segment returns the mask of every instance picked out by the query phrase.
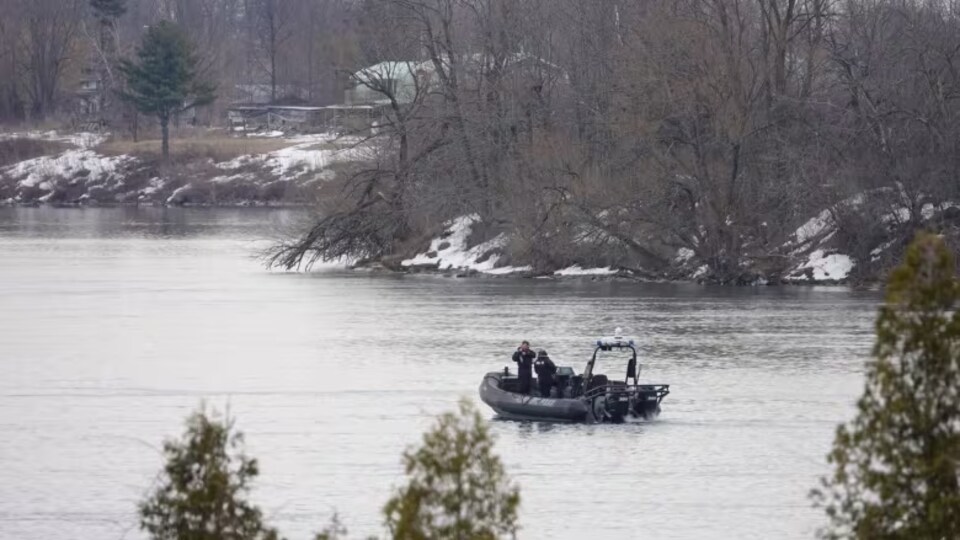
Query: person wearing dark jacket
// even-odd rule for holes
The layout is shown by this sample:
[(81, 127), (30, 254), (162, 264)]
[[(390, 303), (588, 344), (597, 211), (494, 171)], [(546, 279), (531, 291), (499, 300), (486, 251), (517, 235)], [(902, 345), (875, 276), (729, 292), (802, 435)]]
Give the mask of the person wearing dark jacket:
[(543, 348), (538, 351), (538, 356), (535, 362), (534, 367), (538, 377), (538, 383), (541, 397), (550, 397), (550, 392), (554, 382), (554, 376), (557, 371), (557, 368)]
[(530, 349), (529, 342), (525, 340), (513, 355), (512, 360), (518, 364), (519, 393), (524, 394), (530, 394), (532, 378), (532, 366), (536, 356), (535, 352)]

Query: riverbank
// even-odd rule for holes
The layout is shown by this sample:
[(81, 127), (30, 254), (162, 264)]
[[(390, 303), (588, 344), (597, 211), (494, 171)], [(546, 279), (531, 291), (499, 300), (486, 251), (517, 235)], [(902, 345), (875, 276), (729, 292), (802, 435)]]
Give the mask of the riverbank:
[[(488, 231), (486, 240), (475, 235), (475, 229), (484, 229), (478, 215), (458, 217), (446, 223), (441, 233), (431, 240), (424, 250), (392, 255), (382, 259), (359, 261), (351, 266), (358, 269), (375, 269), (403, 273), (428, 273), (460, 278), (473, 277), (513, 277), (537, 279), (578, 279), (620, 281), (693, 283), (709, 284), (717, 282), (706, 265), (692, 266), (691, 261), (696, 257), (693, 252), (682, 248), (678, 250), (671, 266), (659, 269), (620, 266), (613, 264), (598, 266), (592, 261), (576, 261), (561, 267), (540, 264), (511, 252), (512, 243), (509, 232), (502, 232), (491, 235)], [(820, 243), (809, 242), (805, 249), (796, 249), (787, 273), (782, 274), (746, 272), (733, 284), (744, 286), (794, 285), (847, 285), (870, 286), (871, 280), (853, 282), (850, 278), (856, 263), (848, 256), (828, 247), (829, 237)], [(810, 232), (810, 224), (805, 224), (805, 231)]]
[(0, 205), (35, 205), (44, 204), (65, 206), (134, 205), (251, 206), (302, 206), (315, 204), (329, 181), (350, 170), (352, 165), (365, 162), (371, 149), (356, 138), (339, 138), (332, 134), (285, 136), (279, 132), (237, 137), (221, 131), (206, 131), (172, 142), (171, 159), (165, 162), (159, 158), (159, 141), (128, 141), (97, 134), (26, 131), (0, 134), (0, 156), (9, 156), (0, 160)]
[[(943, 232), (954, 245), (959, 245), (960, 206), (951, 202), (928, 202), (914, 209), (903, 205), (905, 197), (893, 190), (876, 190), (855, 195), (822, 210), (788, 234), (745, 231), (735, 243), (737, 253), (698, 243), (704, 233), (678, 243), (671, 233), (644, 226), (631, 233), (602, 213), (549, 230), (524, 231), (518, 222), (485, 223), (476, 215), (428, 219), (404, 241), (394, 243), (387, 253), (358, 263), (358, 267), (386, 269), (397, 272), (427, 272), (461, 276), (475, 275), (692, 282), (737, 285), (819, 284), (868, 285), (879, 282), (898, 260), (915, 231), (925, 228)], [(0, 206), (83, 206), (286, 207), (314, 208), (322, 201), (335, 200), (347, 177), (377, 161), (377, 147), (368, 141), (326, 134), (287, 136), (281, 133), (233, 134), (220, 130), (201, 130), (173, 140), (171, 160), (159, 160), (159, 140), (134, 142), (98, 134), (29, 131), (0, 134)]]

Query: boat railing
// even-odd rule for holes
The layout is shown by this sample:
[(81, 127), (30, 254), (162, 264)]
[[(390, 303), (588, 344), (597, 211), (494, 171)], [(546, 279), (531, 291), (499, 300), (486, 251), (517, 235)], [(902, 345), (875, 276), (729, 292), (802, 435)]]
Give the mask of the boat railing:
[(588, 400), (600, 396), (623, 395), (627, 396), (653, 392), (659, 400), (669, 394), (669, 384), (635, 384), (610, 383), (594, 386), (584, 393), (583, 398)]

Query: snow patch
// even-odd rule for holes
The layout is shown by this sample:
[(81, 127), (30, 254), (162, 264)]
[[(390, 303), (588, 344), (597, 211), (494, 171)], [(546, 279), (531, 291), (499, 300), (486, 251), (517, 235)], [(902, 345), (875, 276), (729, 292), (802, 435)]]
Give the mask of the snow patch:
[(892, 222), (902, 224), (910, 221), (911, 213), (908, 207), (900, 207), (887, 214), (881, 216), (881, 222), (886, 224)]
[[(795, 245), (800, 247), (812, 240), (819, 240), (821, 244), (834, 235), (837, 224), (832, 213), (836, 210), (844, 208), (856, 208), (862, 205), (866, 199), (866, 193), (859, 193), (841, 201), (829, 208), (823, 210), (817, 216), (810, 219), (798, 228), (793, 234), (793, 240), (785, 243), (784, 247)], [(793, 252), (797, 253), (798, 249)]]
[(83, 173), (88, 183), (100, 180), (115, 172), (119, 167), (135, 159), (128, 156), (102, 156), (90, 150), (83, 150), (73, 149), (56, 156), (44, 156), (19, 162), (0, 170), (0, 174), (16, 179), (21, 187), (38, 187), (45, 190), (53, 188), (45, 180), (52, 178), (69, 178)]
[(56, 131), (39, 132), (37, 131), (30, 131), (26, 132), (20, 132), (0, 133), (0, 140), (23, 139), (43, 140), (61, 142), (74, 145), (82, 149), (89, 149), (99, 145), (105, 141), (108, 134), (101, 134), (85, 132), (66, 134), (61, 134)]
[(370, 149), (365, 147), (352, 147), (339, 149), (313, 148), (318, 145), (332, 143), (335, 138), (334, 134), (320, 134), (301, 136), (289, 139), (290, 147), (263, 154), (241, 156), (232, 160), (214, 164), (220, 170), (233, 170), (248, 166), (257, 166), (269, 169), (272, 174), (283, 181), (293, 180), (299, 175), (325, 169), (333, 163), (370, 159)]
[(871, 262), (875, 262), (879, 260), (883, 253), (893, 246), (896, 240), (890, 240), (882, 244), (871, 250), (870, 254), (871, 258)]
[(495, 267), (501, 255), (492, 254), (480, 263), (479, 259), (490, 251), (498, 250), (506, 245), (507, 237), (503, 234), (471, 248), (467, 248), (467, 240), (474, 224), (481, 220), (477, 214), (459, 217), (449, 222), (444, 235), (432, 240), (428, 252), (419, 254), (412, 258), (400, 262), (403, 267), (420, 266), (436, 266), (439, 270), (467, 269), (490, 274), (507, 274), (532, 270), (530, 267)]
[(192, 183), (188, 183), (176, 189), (166, 200), (166, 204), (174, 204), (178, 202), (181, 194), (185, 193), (192, 189)]
[(494, 275), (504, 275), (516, 273), (530, 272), (533, 270), (532, 266), (527, 265), (525, 266), (509, 266), (494, 268), (488, 270), (484, 270), (483, 273)]
[(561, 269), (554, 272), (554, 275), (563, 276), (576, 276), (599, 275), (609, 275), (616, 274), (618, 271), (609, 267), (599, 268), (581, 268), (578, 264), (567, 268)]
[(796, 268), (793, 274), (802, 273), (802, 275), (795, 278), (797, 280), (803, 280), (807, 279), (805, 270), (809, 269), (812, 270), (812, 279), (816, 281), (835, 280), (842, 280), (848, 277), (854, 265), (854, 263), (850, 256), (843, 254), (831, 254), (827, 255), (823, 250), (819, 249), (812, 252), (809, 256), (808, 260), (802, 265)]
[(831, 210), (824, 210), (817, 216), (809, 220), (796, 230), (794, 234), (797, 244), (803, 244), (820, 235), (829, 228), (834, 226), (834, 222)]
[(696, 253), (690, 248), (683, 247), (678, 249), (675, 259), (675, 263), (684, 263), (690, 260)]
[(139, 191), (140, 198), (151, 195), (162, 189), (165, 185), (165, 181), (158, 177), (154, 177), (149, 180), (148, 186)]

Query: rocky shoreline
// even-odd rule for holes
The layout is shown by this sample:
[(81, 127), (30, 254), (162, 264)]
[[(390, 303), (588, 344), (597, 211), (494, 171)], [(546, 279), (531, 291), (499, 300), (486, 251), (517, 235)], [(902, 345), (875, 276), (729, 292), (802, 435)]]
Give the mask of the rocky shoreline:
[(194, 156), (165, 163), (149, 156), (111, 155), (101, 150), (107, 137), (88, 133), (61, 135), (55, 132), (4, 133), (0, 138), (0, 144), (15, 144), (20, 141), (43, 141), (57, 144), (51, 147), (52, 153), (33, 157), (0, 167), (0, 205), (108, 206), (114, 205), (191, 206), (306, 206), (314, 203), (324, 187), (341, 169), (364, 159), (367, 148), (354, 146), (355, 141), (336, 138), (328, 133), (271, 140), (278, 149), (258, 154), (240, 155), (222, 161), (204, 156)]
[[(849, 278), (853, 263), (846, 257), (822, 257), (823, 249), (798, 251), (790, 273), (782, 275), (745, 272), (736, 279), (723, 282), (714, 278), (703, 265), (693, 269), (689, 263), (692, 256), (683, 252), (674, 260), (676, 264), (665, 269), (653, 270), (610, 265), (601, 267), (575, 263), (562, 268), (535, 268), (529, 264), (511, 264), (507, 247), (509, 243), (506, 233), (500, 233), (485, 241), (470, 243), (472, 229), (478, 222), (477, 216), (463, 216), (447, 223), (443, 231), (429, 242), (426, 249), (372, 261), (362, 261), (351, 266), (357, 269), (412, 274), (428, 274), (456, 278), (498, 278), (507, 277), (531, 279), (652, 282), (714, 284), (745, 286), (810, 285), (871, 287), (877, 280), (862, 279), (854, 282)], [(814, 263), (825, 261), (821, 266), (811, 265), (811, 258)]]
[[(531, 260), (530, 251), (517, 250), (515, 232), (507, 230), (490, 232), (477, 215), (459, 216), (440, 225), (434, 238), (423, 238), (419, 245), (356, 267), (408, 273), (431, 273), (458, 277), (509, 276), (535, 279), (580, 279), (711, 283), (746, 286), (781, 285), (840, 285), (869, 286), (881, 280), (886, 269), (896, 261), (914, 231), (937, 222), (941, 228), (960, 219), (960, 205), (929, 203), (914, 211), (894, 206), (879, 218), (877, 239), (853, 254), (837, 238), (842, 231), (841, 216), (865, 206), (865, 200), (884, 193), (860, 194), (824, 210), (801, 225), (780, 246), (767, 247), (766, 257), (776, 259), (776, 266), (742, 254), (738, 272), (716, 272), (690, 248), (655, 247), (663, 261), (655, 267), (641, 268), (637, 261), (609, 256), (603, 248), (571, 246), (572, 254), (547, 257), (547, 262)], [(323, 189), (346, 170), (373, 160), (374, 148), (329, 134), (270, 138), (270, 151), (237, 155), (225, 159), (197, 156), (180, 162), (163, 164), (143, 156), (106, 153), (105, 136), (87, 133), (26, 132), (0, 134), (0, 145), (26, 141), (49, 145), (47, 153), (31, 148), (43, 154), (0, 164), (0, 206), (141, 206), (311, 208), (323, 197)]]

